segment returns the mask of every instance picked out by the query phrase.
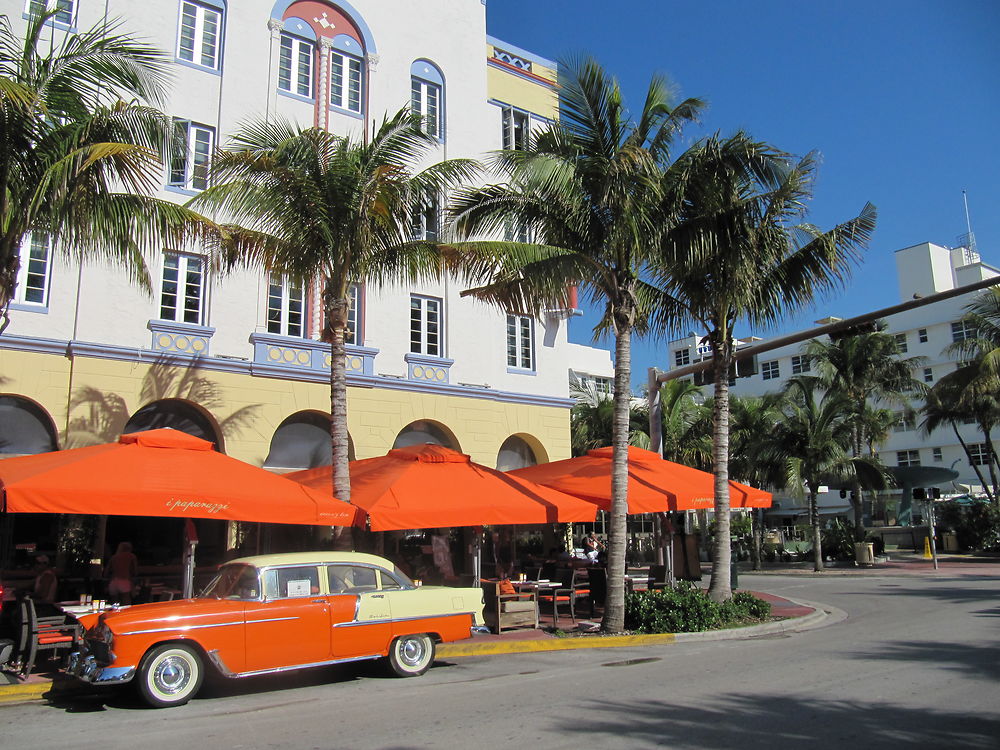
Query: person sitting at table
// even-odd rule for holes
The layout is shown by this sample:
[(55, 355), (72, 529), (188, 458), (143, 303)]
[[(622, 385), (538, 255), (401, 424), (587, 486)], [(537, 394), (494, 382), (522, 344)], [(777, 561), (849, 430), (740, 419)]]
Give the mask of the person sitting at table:
[(48, 555), (40, 554), (35, 557), (35, 576), (32, 591), (32, 599), (37, 602), (55, 603), (58, 587), (58, 580), (56, 571), (50, 566)]
[(137, 556), (133, 553), (131, 542), (121, 542), (118, 546), (116, 553), (110, 558), (106, 575), (110, 578), (108, 586), (108, 595), (110, 601), (130, 606), (132, 602), (132, 593), (137, 572)]
[(604, 548), (604, 544), (598, 539), (595, 532), (591, 531), (589, 535), (584, 538), (584, 545), (587, 558), (593, 563), (597, 562), (600, 550)]

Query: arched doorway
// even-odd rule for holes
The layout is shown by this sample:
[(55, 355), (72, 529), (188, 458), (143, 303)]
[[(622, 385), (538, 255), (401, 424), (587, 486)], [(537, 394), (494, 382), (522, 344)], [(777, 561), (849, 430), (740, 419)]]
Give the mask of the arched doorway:
[(180, 399), (163, 399), (149, 404), (136, 411), (128, 421), (122, 431), (124, 434), (146, 430), (164, 428), (172, 428), (214, 443), (217, 451), (225, 452), (221, 433), (214, 419), (205, 411), (193, 403)]
[[(324, 413), (312, 411), (302, 411), (289, 416), (276, 429), (271, 441), (268, 455), (263, 464), (264, 468), (281, 472), (312, 468), (331, 464), (330, 417)], [(353, 441), (349, 435), (348, 454), (350, 460), (356, 459)]]
[(398, 448), (426, 444), (441, 445), (457, 451), (461, 450), (458, 440), (448, 428), (437, 422), (429, 420), (417, 420), (404, 427), (398, 434), (391, 448)]
[(0, 457), (20, 455), (30, 455), (54, 451), (59, 449), (56, 431), (51, 417), (38, 403), (23, 397), (14, 395), (0, 395)]
[(530, 436), (521, 434), (516, 434), (508, 437), (501, 446), (498, 452), (496, 463), (496, 468), (501, 471), (506, 471), (533, 466), (548, 459), (538, 441)]

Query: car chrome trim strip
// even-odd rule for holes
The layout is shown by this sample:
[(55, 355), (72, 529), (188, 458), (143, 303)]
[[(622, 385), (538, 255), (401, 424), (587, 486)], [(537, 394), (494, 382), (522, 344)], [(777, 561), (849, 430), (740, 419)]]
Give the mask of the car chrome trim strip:
[(244, 621), (234, 621), (222, 623), (191, 625), (176, 625), (169, 627), (129, 631), (122, 631), (114, 635), (118, 636), (123, 636), (166, 632), (183, 631), (239, 625), (244, 625)]
[(305, 664), (251, 671), (227, 675), (236, 678), (242, 678), (267, 674), (280, 673), (308, 668), (340, 664), (365, 660), (370, 660), (382, 658), (383, 654), (374, 654), (362, 656), (329, 660)]
[(470, 611), (468, 612), (459, 612), (440, 614), (419, 615), (415, 616), (392, 618), (384, 618), (358, 621), (358, 620), (347, 622), (335, 623), (332, 627), (336, 628), (343, 627), (354, 627), (368, 625), (431, 619), (469, 615), (475, 618), (475, 613)]
[(247, 620), (246, 625), (253, 624), (273, 622), (293, 620), (300, 619), (298, 616), (292, 616), (288, 617), (281, 617), (261, 619)]

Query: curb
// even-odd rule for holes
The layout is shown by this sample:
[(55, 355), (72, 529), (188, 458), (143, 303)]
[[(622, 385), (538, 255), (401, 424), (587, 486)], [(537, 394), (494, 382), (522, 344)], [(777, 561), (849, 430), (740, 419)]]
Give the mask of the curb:
[(843, 610), (824, 604), (788, 599), (798, 605), (813, 608), (810, 614), (778, 621), (745, 627), (693, 633), (630, 635), (622, 636), (568, 638), (504, 642), (472, 643), (464, 642), (442, 645), (437, 650), (437, 657), (450, 658), (589, 649), (653, 646), (675, 643), (707, 641), (740, 640), (811, 629), (841, 622), (849, 616)]

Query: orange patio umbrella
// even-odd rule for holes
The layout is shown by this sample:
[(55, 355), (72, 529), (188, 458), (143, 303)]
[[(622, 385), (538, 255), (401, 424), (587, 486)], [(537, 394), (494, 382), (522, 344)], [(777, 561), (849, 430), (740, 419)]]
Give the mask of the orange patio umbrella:
[[(495, 524), (522, 524), (595, 521), (596, 510), (593, 504), (527, 480), (472, 462), (469, 456), (439, 445), (424, 444), (390, 450), (387, 455), (350, 462), (351, 502), (368, 513), (371, 531), (379, 531), (422, 528), (472, 526)], [(288, 478), (313, 488), (325, 490), (331, 486), (331, 466), (325, 466), (284, 475)]]
[[(714, 478), (712, 474), (666, 460), (654, 452), (630, 446), (628, 450), (628, 513), (635, 514), (682, 510), (712, 509), (714, 496)], [(587, 500), (606, 510), (610, 509), (611, 491), (612, 447), (590, 450), (586, 455), (510, 471), (509, 475), (535, 482)], [(771, 494), (730, 480), (729, 485), (732, 508), (771, 507)]]
[(351, 526), (362, 519), (354, 507), (262, 469), (215, 451), (211, 442), (171, 429), (157, 429), (121, 435), (119, 442), (0, 460), (0, 508), (12, 513), (57, 513), (195, 518), (274, 523)]

